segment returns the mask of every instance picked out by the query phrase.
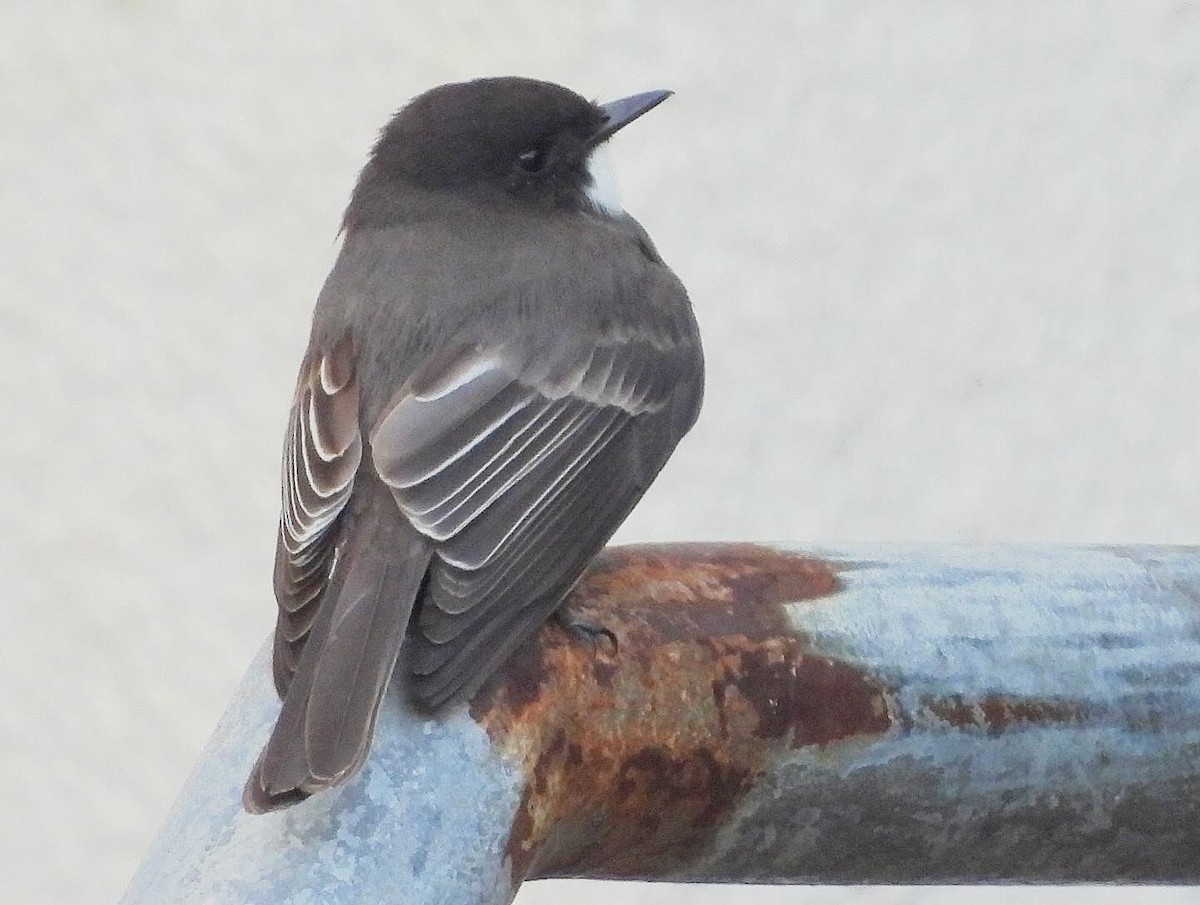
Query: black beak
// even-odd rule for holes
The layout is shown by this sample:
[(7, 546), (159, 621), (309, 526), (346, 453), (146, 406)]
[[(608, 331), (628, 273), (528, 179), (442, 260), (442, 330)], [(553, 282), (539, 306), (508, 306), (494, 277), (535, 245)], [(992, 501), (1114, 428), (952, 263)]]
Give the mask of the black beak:
[(638, 94), (599, 106), (607, 118), (588, 142), (589, 146), (599, 145), (623, 127), (660, 104), (674, 93), (669, 90), (657, 90)]

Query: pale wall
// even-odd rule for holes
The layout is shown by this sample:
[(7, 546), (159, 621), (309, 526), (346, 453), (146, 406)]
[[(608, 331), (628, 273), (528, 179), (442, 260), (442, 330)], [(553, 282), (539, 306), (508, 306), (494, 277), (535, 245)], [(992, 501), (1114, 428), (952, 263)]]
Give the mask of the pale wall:
[[(1197, 3), (679, 3), (653, 2), (343, 4), (90, 2), (0, 3), (0, 367), (5, 375), (0, 462), (2, 610), (0, 740), (0, 900), (25, 905), (72, 905), (116, 899), (273, 616), (269, 584), (281, 429), (311, 304), (331, 259), (338, 215), (376, 129), (405, 98), (435, 83), (482, 74), (523, 73), (560, 81), (601, 100), (663, 85), (679, 95), (614, 143), (623, 196), (691, 290), (707, 344), (710, 386), (704, 417), (618, 539), (1196, 541), (1200, 498), (1200, 20)], [(961, 893), (774, 891), (753, 902), (953, 902)], [(670, 889), (579, 887), (579, 902), (700, 902)], [(526, 905), (555, 899), (551, 885), (526, 890)], [(744, 892), (719, 891), (703, 902), (751, 901)]]

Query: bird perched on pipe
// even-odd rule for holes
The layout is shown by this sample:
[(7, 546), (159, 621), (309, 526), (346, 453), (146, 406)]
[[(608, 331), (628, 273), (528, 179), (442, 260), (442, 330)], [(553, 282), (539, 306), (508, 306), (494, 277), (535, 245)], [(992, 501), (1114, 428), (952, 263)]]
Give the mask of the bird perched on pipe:
[(670, 96), (658, 90), (599, 106), (558, 85), (522, 78), (494, 78), (442, 86), (417, 97), (385, 126), (362, 172), (345, 214), (343, 246), (318, 300), (286, 431), (274, 586), (278, 607), (273, 666), (282, 712), (245, 788), (244, 807), (255, 813), (285, 807), (354, 776), (366, 758), (378, 710), (394, 671), (412, 703), (431, 712), (469, 697), (550, 615), (645, 491), (697, 417), (703, 392), (703, 357), (686, 289), (663, 262), (643, 228), (619, 207), (597, 172), (598, 151), (614, 133)]

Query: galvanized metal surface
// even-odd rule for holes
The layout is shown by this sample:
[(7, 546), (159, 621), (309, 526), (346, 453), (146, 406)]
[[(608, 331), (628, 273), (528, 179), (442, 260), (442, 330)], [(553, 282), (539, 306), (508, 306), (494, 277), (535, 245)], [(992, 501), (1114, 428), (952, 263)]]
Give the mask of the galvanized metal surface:
[(242, 810), (239, 790), (278, 714), (279, 704), (272, 682), (269, 644), (255, 660), (121, 901), (125, 905), (379, 905), (383, 903), (507, 905), (515, 893), (503, 855), (524, 780), (516, 769), (495, 754), (485, 735), (461, 708), (438, 722), (420, 718), (397, 705), (380, 712), (372, 754), (357, 781), (282, 811), (253, 817)]
[(523, 878), (557, 876), (838, 883), (1200, 881), (1200, 550), (1192, 548), (866, 547), (801, 555), (754, 545), (683, 545), (606, 550), (572, 594), (571, 613), (612, 632), (617, 643), (588, 643), (548, 625), (470, 705), (432, 723), (406, 713), (399, 702), (381, 718), (371, 759), (360, 781), (279, 814), (251, 818), (238, 810), (238, 786), (277, 710), (265, 664), (256, 664), (125, 899), (127, 905), (155, 902), (508, 902)]

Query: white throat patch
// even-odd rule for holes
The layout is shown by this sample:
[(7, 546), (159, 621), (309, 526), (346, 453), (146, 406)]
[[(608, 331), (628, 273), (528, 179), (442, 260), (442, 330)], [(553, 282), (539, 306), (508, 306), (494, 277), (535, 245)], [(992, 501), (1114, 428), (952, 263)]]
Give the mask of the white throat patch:
[(619, 200), (617, 186), (610, 153), (606, 144), (602, 144), (590, 154), (587, 166), (591, 179), (591, 184), (586, 190), (587, 198), (598, 211), (614, 216), (618, 216), (624, 213)]

